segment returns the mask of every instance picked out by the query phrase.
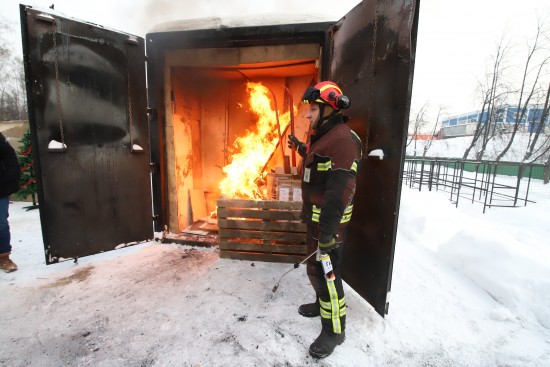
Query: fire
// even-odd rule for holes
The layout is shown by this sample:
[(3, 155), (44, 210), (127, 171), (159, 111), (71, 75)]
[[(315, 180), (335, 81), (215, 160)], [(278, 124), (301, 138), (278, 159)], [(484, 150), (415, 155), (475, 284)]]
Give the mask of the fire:
[[(223, 167), (224, 178), (219, 185), (221, 194), (230, 198), (257, 199), (263, 198), (256, 180), (266, 174), (262, 171), (277, 147), (279, 141), (276, 111), (272, 110), (269, 89), (260, 83), (253, 83), (249, 82), (246, 87), (249, 98), (249, 104), (252, 111), (258, 118), (255, 129), (246, 131), (245, 135), (237, 138), (230, 149), (229, 164)], [(291, 120), (288, 112), (278, 117), (282, 135)]]

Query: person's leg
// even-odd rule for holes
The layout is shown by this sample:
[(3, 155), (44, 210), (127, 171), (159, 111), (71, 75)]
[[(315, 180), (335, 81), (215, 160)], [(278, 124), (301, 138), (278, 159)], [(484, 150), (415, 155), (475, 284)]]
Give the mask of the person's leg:
[(335, 280), (327, 280), (324, 275), (324, 271), (320, 262), (317, 262), (315, 271), (323, 277), (318, 293), (320, 305), (320, 312), (322, 327), (322, 331), (309, 350), (311, 355), (318, 358), (322, 358), (330, 355), (336, 346), (342, 343), (345, 339), (346, 309), (346, 305), (341, 275), (341, 268), (343, 248), (343, 244), (345, 241), (345, 232), (338, 234), (338, 240), (342, 245), (329, 253), (330, 259), (335, 277)]
[[(315, 255), (308, 259), (306, 266), (307, 267), (306, 272), (313, 288), (315, 292), (315, 300), (311, 303), (301, 305), (298, 310), (299, 314), (306, 317), (316, 317), (320, 315), (319, 290), (322, 285), (321, 282), (324, 281), (324, 277), (317, 271), (316, 266), (317, 262), (316, 260), (317, 256)], [(307, 230), (306, 244), (307, 246), (307, 255), (317, 251), (317, 243), (316, 226), (308, 225)]]
[(8, 222), (8, 215), (9, 197), (0, 198), (0, 269), (6, 272), (11, 272), (17, 270), (17, 266), (10, 258), (11, 247), (10, 240), (10, 230)]
[(10, 235), (10, 229), (8, 221), (9, 211), (8, 213), (9, 201), (9, 197), (8, 196), (0, 198), (0, 254), (7, 253), (11, 252)]

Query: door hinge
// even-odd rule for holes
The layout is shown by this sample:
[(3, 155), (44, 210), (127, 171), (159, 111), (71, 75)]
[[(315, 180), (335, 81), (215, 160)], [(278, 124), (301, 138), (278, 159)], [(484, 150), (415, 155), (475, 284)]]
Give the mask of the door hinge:
[(157, 116), (156, 115), (156, 110), (152, 108), (148, 107), (147, 108), (147, 114), (151, 117)]
[(129, 35), (127, 39), (128, 44), (139, 45), (139, 41), (137, 37), (138, 36)]
[(51, 23), (55, 23), (55, 20), (51, 15), (43, 13), (40, 13), (35, 15), (36, 19), (41, 21)]
[(156, 174), (158, 172), (157, 165), (156, 163), (150, 163), (149, 172), (152, 174)]

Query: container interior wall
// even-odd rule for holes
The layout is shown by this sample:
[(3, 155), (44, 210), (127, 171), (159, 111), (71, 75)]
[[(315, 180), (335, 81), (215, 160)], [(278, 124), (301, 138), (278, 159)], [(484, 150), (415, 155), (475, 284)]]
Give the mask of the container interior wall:
[[(166, 109), (172, 112), (166, 114), (166, 136), (169, 213), (168, 223), (172, 232), (181, 231), (192, 223), (216, 210), (216, 201), (220, 195), (218, 185), (224, 176), (222, 168), (230, 162), (231, 149), (235, 139), (254, 129), (259, 116), (250, 110), (246, 82), (260, 82), (271, 90), (275, 97), (270, 95), (272, 109), (276, 104), (280, 116), (291, 108), (288, 100), (292, 99), (295, 107), (295, 135), (304, 142), (310, 125), (305, 116), (307, 107), (301, 104), (301, 97), (306, 87), (316, 81), (317, 69), (318, 45), (301, 47), (289, 46), (277, 46), (214, 50), (197, 50), (193, 53), (180, 50), (175, 53), (179, 58), (171, 54), (166, 57), (167, 62), (165, 79)], [(268, 163), (266, 173), (276, 166), (284, 166), (283, 152), (280, 145), (274, 152)], [(283, 138), (284, 155), (290, 156), (291, 152), (287, 145), (287, 139)], [(283, 136), (287, 136), (291, 132), (288, 128)]]

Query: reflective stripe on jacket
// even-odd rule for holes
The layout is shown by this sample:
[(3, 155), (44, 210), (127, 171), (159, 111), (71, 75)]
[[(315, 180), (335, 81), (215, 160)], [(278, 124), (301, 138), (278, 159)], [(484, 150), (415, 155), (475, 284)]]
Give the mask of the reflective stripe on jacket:
[(339, 115), (327, 122), (327, 126), (322, 127), (322, 132), (312, 135), (310, 145), (303, 163), (302, 192), (303, 201), (302, 218), (305, 222), (318, 224), (321, 232), (331, 235), (335, 235), (338, 228), (346, 226), (351, 218), (353, 207), (353, 198), (355, 193), (356, 177), (361, 157), (361, 139), (343, 121), (342, 116)]

